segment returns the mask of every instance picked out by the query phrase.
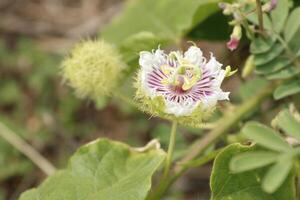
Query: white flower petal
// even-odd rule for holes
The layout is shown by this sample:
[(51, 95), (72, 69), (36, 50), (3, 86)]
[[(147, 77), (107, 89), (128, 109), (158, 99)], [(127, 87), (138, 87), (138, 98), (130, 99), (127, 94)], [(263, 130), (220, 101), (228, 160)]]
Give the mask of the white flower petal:
[(150, 52), (146, 51), (142, 51), (141, 53), (140, 51), (139, 64), (142, 68), (142, 69), (147, 70), (151, 70), (153, 66), (155, 63), (155, 59), (154, 55)]
[(166, 62), (166, 56), (162, 50), (158, 49), (153, 53), (146, 51), (144, 51), (140, 52), (139, 64), (142, 68), (143, 69), (149, 71), (153, 70), (153, 68), (157, 68), (159, 67)]
[(165, 111), (166, 113), (175, 115), (177, 117), (183, 116), (187, 116), (191, 114), (195, 109), (195, 108), (199, 105), (191, 100), (188, 100), (184, 103), (185, 104), (172, 101), (166, 100)]
[(197, 66), (201, 66), (204, 63), (205, 59), (203, 56), (203, 54), (201, 50), (195, 46), (191, 46), (184, 54), (184, 58), (191, 62), (193, 64)]
[(215, 57), (211, 54), (210, 60), (206, 63), (205, 68), (209, 70), (210, 70), (210, 71), (213, 75), (217, 75), (221, 69), (222, 65), (222, 64), (217, 61)]
[(146, 70), (142, 70), (141, 73), (141, 85), (143, 89), (143, 90), (147, 95), (148, 96), (151, 98), (153, 98), (157, 96), (157, 94), (154, 88), (150, 88), (148, 84), (147, 73), (147, 71)]
[(218, 90), (214, 92), (215, 93), (211, 95), (206, 97), (207, 98), (203, 99), (202, 104), (203, 104), (203, 108), (206, 109), (216, 106), (217, 102), (220, 100), (229, 100), (229, 96), (230, 92), (224, 92), (220, 89), (218, 89)]
[(225, 70), (221, 70), (215, 75), (214, 86), (215, 87), (221, 88), (220, 87), (225, 77), (226, 73), (226, 72)]

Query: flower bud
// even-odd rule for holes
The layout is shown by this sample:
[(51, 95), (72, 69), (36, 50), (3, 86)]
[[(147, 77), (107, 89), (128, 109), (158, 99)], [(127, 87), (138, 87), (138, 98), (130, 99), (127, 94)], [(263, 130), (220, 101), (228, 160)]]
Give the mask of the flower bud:
[(242, 35), (242, 30), (240, 25), (235, 25), (232, 33), (230, 37), (231, 38), (229, 42), (227, 44), (227, 48), (231, 50), (231, 51), (235, 50), (238, 46)]
[(242, 77), (245, 78), (251, 74), (255, 68), (254, 61), (254, 56), (252, 55), (248, 57), (245, 63), (245, 65), (242, 72)]
[(223, 14), (226, 15), (231, 15), (233, 11), (233, 9), (231, 5), (231, 4), (223, 2), (221, 2), (217, 5), (219, 5), (219, 9), (220, 7), (223, 11)]
[(69, 57), (64, 60), (62, 64), (62, 74), (64, 79), (71, 87), (75, 89), (75, 93), (81, 98), (85, 98), (87, 97), (96, 100), (99, 96), (106, 95), (110, 95), (117, 86), (123, 70), (124, 66), (116, 49), (110, 44), (102, 40), (86, 40), (88, 41), (83, 41), (76, 45), (72, 50)]
[(271, 1), (267, 3), (262, 6), (263, 13), (264, 12), (269, 12), (273, 10), (277, 7), (278, 1), (279, 0), (269, 0)]

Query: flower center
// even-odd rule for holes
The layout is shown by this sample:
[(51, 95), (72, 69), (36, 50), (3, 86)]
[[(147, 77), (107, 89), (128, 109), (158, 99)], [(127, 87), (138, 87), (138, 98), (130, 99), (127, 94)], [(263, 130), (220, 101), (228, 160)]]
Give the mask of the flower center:
[(202, 70), (197, 66), (193, 65), (187, 61), (182, 59), (183, 60), (179, 60), (179, 66), (177, 67), (172, 67), (167, 65), (163, 65), (160, 67), (163, 72), (163, 73), (167, 75), (167, 78), (163, 79), (162, 83), (169, 86), (173, 91), (180, 94), (184, 93), (189, 90), (201, 79), (202, 75)]

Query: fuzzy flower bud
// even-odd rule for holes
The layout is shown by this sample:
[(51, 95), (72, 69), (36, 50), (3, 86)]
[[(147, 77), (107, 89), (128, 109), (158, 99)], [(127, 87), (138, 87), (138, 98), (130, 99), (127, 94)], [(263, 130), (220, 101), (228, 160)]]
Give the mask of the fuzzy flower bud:
[(242, 77), (245, 78), (251, 74), (255, 68), (254, 61), (254, 56), (252, 55), (250, 55), (247, 59), (244, 66), (242, 73)]
[(114, 47), (110, 44), (102, 40), (98, 41), (86, 40), (88, 41), (83, 41), (76, 45), (72, 50), (69, 57), (64, 60), (62, 64), (62, 74), (64, 78), (71, 87), (75, 89), (76, 94), (81, 98), (85, 98), (88, 97), (95, 100), (100, 96), (105, 95), (110, 95), (113, 90), (117, 86), (122, 73), (122, 69), (124, 68), (124, 64), (122, 63), (119, 55)]
[(278, 1), (279, 0), (270, 0), (270, 1), (263, 5), (262, 8), (263, 12), (269, 12), (273, 10), (277, 7)]
[(227, 44), (227, 48), (231, 50), (231, 51), (235, 50), (238, 46), (242, 35), (242, 30), (240, 25), (235, 25), (232, 33), (230, 37), (230, 41)]
[(159, 116), (166, 119), (175, 120), (182, 124), (195, 127), (200, 127), (203, 119), (206, 119), (215, 108), (218, 100), (228, 100), (229, 92), (223, 92), (220, 87), (222, 82), (226, 75), (226, 71), (222, 69), (222, 66), (212, 54), (208, 62), (207, 62), (200, 49), (195, 46), (191, 46), (183, 55), (181, 52), (171, 52), (167, 55), (161, 49), (151, 52), (144, 51), (140, 53), (139, 65), (141, 66), (136, 83), (137, 91), (136, 97), (142, 106), (143, 110), (154, 116)]
[(223, 2), (221, 2), (218, 4), (219, 8), (223, 10), (223, 14), (226, 15), (231, 15), (233, 13), (233, 9), (231, 4)]

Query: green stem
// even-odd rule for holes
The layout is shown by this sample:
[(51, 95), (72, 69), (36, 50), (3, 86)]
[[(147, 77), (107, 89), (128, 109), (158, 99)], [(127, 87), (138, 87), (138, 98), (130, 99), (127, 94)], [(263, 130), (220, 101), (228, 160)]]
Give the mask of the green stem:
[[(161, 183), (155, 192), (155, 193), (150, 194), (147, 199), (148, 200), (155, 200), (160, 199), (161, 196), (169, 187), (173, 183), (180, 177), (183, 175), (184, 171), (183, 170), (174, 174), (173, 176), (169, 177), (163, 181)], [(217, 155), (222, 149), (218, 149), (218, 150), (213, 151), (206, 155), (196, 160), (186, 164), (182, 166), (187, 169), (189, 168), (193, 168), (202, 166), (214, 159)]]
[(47, 160), (37, 151), (20, 137), (6, 126), (2, 123), (0, 121), (0, 136), (13, 146), (15, 148), (21, 152), (26, 156), (36, 165), (48, 176), (53, 174), (56, 170), (56, 168)]
[(163, 179), (166, 179), (168, 177), (172, 161), (172, 158), (174, 150), (176, 137), (177, 123), (177, 121), (173, 121), (172, 124), (172, 126), (170, 136), (168, 149), (165, 165), (163, 177)]
[(217, 123), (216, 127), (207, 134), (202, 138), (195, 141), (190, 147), (187, 151), (186, 155), (179, 161), (180, 165), (176, 165), (174, 172), (175, 175), (171, 176), (167, 179), (162, 180), (156, 190), (150, 196), (148, 199), (155, 200), (160, 198), (177, 179), (181, 176), (189, 169), (188, 165), (182, 165), (182, 163), (188, 163), (199, 156), (208, 146), (217, 141), (220, 137), (226, 133), (236, 124), (248, 113), (257, 107), (264, 99), (272, 94), (277, 85), (273, 82), (263, 88), (257, 94), (241, 105), (237, 107), (235, 112), (228, 113), (221, 118)]
[(294, 168), (297, 180), (295, 181), (297, 181), (296, 184), (296, 193), (297, 199), (300, 199), (300, 163), (297, 159), (297, 161), (295, 161)]
[(263, 18), (262, 5), (260, 0), (256, 0), (257, 12), (259, 24), (259, 28), (261, 33), (265, 33), (264, 32)]

